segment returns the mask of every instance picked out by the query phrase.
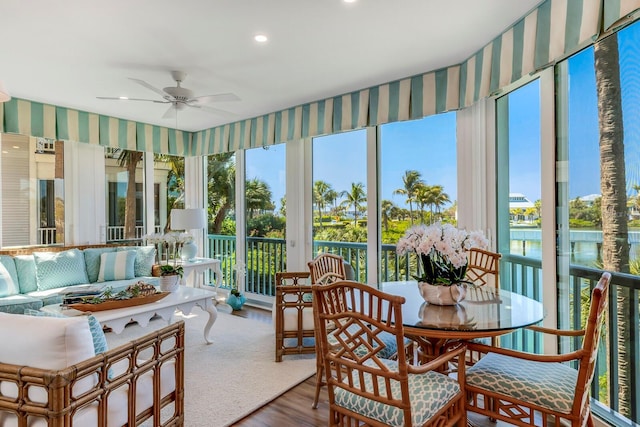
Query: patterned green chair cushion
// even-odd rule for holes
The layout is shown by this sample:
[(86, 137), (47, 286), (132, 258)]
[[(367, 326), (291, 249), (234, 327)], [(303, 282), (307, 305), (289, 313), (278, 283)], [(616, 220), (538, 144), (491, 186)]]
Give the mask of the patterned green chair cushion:
[(37, 289), (41, 291), (79, 284), (84, 284), (88, 283), (84, 255), (79, 249), (72, 249), (59, 252), (33, 252), (36, 268)]
[(156, 252), (156, 248), (153, 246), (123, 246), (117, 248), (117, 251), (136, 250), (136, 256), (134, 266), (134, 271), (135, 277), (152, 276), (152, 268), (155, 262)]
[(88, 279), (90, 283), (95, 283), (98, 278), (100, 267), (100, 257), (103, 253), (107, 253), (116, 251), (116, 247), (105, 247), (103, 248), (88, 248), (83, 250), (84, 255), (87, 274)]
[[(409, 393), (411, 404), (413, 425), (422, 425), (428, 421), (460, 392), (460, 386), (456, 380), (440, 373), (430, 371), (423, 374), (409, 374)], [(405, 425), (403, 412), (398, 408), (363, 398), (336, 386), (335, 393), (335, 401), (337, 405), (376, 420), (387, 425), (400, 427)], [(393, 397), (401, 397), (400, 383), (393, 380), (391, 384)], [(365, 386), (368, 391), (373, 391), (373, 382), (371, 376), (366, 375), (365, 380)], [(397, 362), (386, 359), (385, 363), (390, 369), (397, 370)], [(357, 386), (361, 383), (356, 373), (353, 377), (353, 382)], [(372, 361), (366, 361), (365, 365), (372, 365)], [(383, 380), (379, 379), (380, 387), (383, 387)]]
[(473, 386), (509, 396), (566, 414), (571, 413), (578, 371), (565, 364), (559, 363), (535, 362), (493, 353), (489, 353), (468, 369), (466, 379), (468, 384)]
[(19, 294), (20, 292), (17, 274), (13, 257), (5, 255), (0, 255), (0, 297), (4, 297)]
[(19, 255), (13, 256), (19, 283), (20, 293), (25, 293), (32, 292), (37, 290), (36, 269), (34, 256), (32, 254), (28, 255)]

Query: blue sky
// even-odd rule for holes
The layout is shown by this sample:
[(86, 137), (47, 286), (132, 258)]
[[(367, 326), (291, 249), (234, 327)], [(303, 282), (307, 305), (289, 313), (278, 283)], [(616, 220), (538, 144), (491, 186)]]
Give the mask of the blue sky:
[[(442, 185), (452, 201), (457, 200), (456, 157), (456, 113), (452, 112), (428, 117), (418, 120), (392, 123), (381, 126), (381, 178), (382, 198), (390, 200), (400, 207), (408, 207), (403, 196), (393, 194), (394, 189), (403, 188), (402, 178), (406, 170), (418, 170), (428, 185)], [(600, 193), (597, 107), (593, 61), (593, 49), (589, 48), (569, 58), (569, 198)], [(539, 200), (541, 174), (540, 143), (539, 81), (533, 82), (509, 94), (510, 192), (524, 193), (531, 201)], [(314, 138), (313, 155), (313, 178), (328, 182), (338, 192), (348, 190), (352, 183), (360, 182), (366, 185), (366, 138), (364, 129), (322, 137)], [(623, 89), (623, 112), (625, 116), (625, 151), (628, 195), (634, 195), (633, 184), (640, 184), (640, 64), (636, 53), (626, 54), (640, 46), (640, 24), (635, 24), (618, 33), (621, 56), (621, 77)], [(277, 206), (285, 191), (285, 144), (247, 151), (247, 175), (249, 179), (256, 177), (266, 181), (270, 185)]]

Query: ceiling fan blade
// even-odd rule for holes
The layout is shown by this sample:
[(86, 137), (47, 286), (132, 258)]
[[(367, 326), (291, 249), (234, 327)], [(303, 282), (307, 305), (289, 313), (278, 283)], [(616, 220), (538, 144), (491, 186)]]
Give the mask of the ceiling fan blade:
[(170, 103), (170, 101), (164, 101), (149, 99), (131, 98), (111, 97), (104, 97), (98, 96), (97, 99), (113, 100), (132, 101), (145, 101), (157, 103)]
[(133, 78), (128, 78), (131, 80), (155, 92), (164, 98), (168, 97), (169, 95), (162, 90), (153, 86), (146, 82), (142, 80)]
[(173, 104), (166, 110), (162, 117), (164, 119), (172, 119), (176, 117), (177, 115), (177, 110)]
[(223, 102), (240, 101), (240, 98), (236, 95), (232, 93), (221, 93), (223, 94), (218, 94), (201, 96), (195, 97), (188, 101), (197, 105), (202, 105), (207, 103), (216, 102)]

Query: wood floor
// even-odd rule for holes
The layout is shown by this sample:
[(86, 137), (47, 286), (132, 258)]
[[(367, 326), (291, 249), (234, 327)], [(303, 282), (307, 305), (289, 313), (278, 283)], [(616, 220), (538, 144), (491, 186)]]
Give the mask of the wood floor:
[[(328, 421), (328, 405), (326, 388), (323, 389), (320, 395), (320, 401), (317, 409), (312, 409), (311, 405), (315, 392), (315, 377), (311, 377), (267, 404), (232, 425), (234, 427), (267, 427), (280, 426), (313, 427), (326, 426)], [(245, 305), (242, 310), (232, 312), (236, 315), (268, 323), (272, 322), (271, 312), (251, 307)], [(472, 414), (469, 417), (475, 427), (502, 427), (511, 425), (500, 421), (492, 422), (485, 417)]]

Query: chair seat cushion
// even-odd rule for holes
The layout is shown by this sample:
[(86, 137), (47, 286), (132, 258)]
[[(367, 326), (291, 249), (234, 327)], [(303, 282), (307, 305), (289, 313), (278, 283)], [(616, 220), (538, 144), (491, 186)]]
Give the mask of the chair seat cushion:
[[(409, 374), (408, 380), (412, 414), (412, 425), (422, 425), (428, 421), (460, 392), (460, 386), (456, 380), (440, 373), (431, 371), (423, 374)], [(390, 426), (405, 426), (403, 412), (398, 408), (368, 399), (362, 397), (338, 387), (335, 388), (335, 401), (337, 405), (376, 420)], [(401, 398), (400, 382), (392, 381), (391, 385), (394, 398)], [(365, 376), (366, 390), (373, 392), (373, 382), (371, 376)], [(397, 370), (397, 362), (389, 360), (383, 362), (393, 370)], [(354, 384), (357, 388), (360, 383), (357, 372), (353, 377)], [(383, 388), (383, 379), (378, 379), (379, 386)], [(372, 361), (367, 361), (365, 365), (373, 365)]]
[(570, 414), (573, 402), (578, 371), (563, 363), (536, 362), (493, 353), (489, 353), (467, 370), (466, 382), (470, 385), (497, 393), (505, 395), (563, 413)]

